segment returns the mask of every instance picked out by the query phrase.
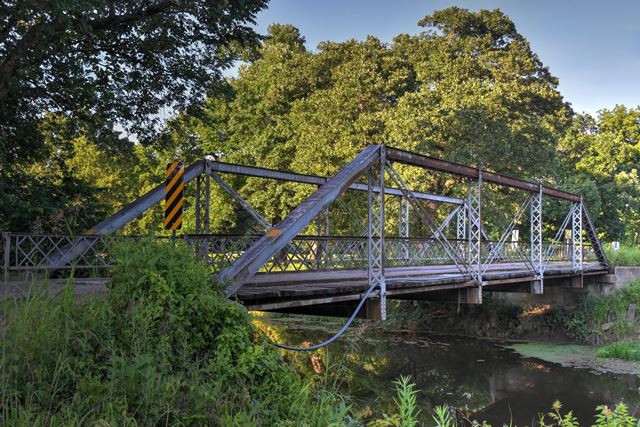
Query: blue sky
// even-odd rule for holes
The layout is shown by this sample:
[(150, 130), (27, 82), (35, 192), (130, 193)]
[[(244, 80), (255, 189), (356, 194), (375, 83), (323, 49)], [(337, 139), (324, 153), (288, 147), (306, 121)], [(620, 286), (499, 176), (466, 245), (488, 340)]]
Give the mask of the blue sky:
[(519, 32), (527, 38), (543, 62), (560, 81), (560, 91), (576, 111), (593, 113), (602, 108), (612, 108), (616, 103), (634, 107), (640, 106), (640, 0), (554, 0), (479, 0), (455, 1), (433, 0), (388, 0), (319, 0), (313, 1), (271, 0), (267, 9), (258, 15), (257, 29), (264, 34), (271, 23), (275, 22), (292, 24), (299, 28), (306, 39), (308, 48), (314, 49), (319, 42), (326, 40), (341, 41), (353, 38), (361, 40), (371, 34), (388, 42), (396, 35), (402, 33), (414, 34), (420, 32), (417, 21), (435, 10), (454, 5), (474, 10), (499, 8), (515, 22)]

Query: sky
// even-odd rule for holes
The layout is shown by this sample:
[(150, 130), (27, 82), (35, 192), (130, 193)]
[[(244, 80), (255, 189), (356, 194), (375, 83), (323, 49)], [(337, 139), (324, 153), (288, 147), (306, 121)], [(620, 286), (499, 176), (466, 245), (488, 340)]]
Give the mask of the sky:
[(314, 50), (320, 41), (363, 40), (369, 34), (387, 42), (400, 33), (416, 34), (422, 30), (416, 22), (436, 10), (452, 6), (456, 6), (474, 10), (499, 8), (514, 21), (519, 32), (528, 39), (533, 50), (560, 81), (559, 90), (577, 112), (595, 113), (600, 109), (622, 104), (632, 107), (640, 106), (640, 0), (468, 0), (464, 1), (428, 0), (314, 0), (271, 0), (267, 8), (257, 16), (257, 30), (264, 35), (269, 25), (274, 22), (291, 24), (299, 28), (307, 43), (307, 48)]

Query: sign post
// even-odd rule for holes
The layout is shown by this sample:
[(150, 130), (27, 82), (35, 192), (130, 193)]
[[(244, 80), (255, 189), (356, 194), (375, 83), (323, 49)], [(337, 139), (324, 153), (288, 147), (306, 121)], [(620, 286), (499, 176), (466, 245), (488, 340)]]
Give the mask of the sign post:
[(171, 230), (173, 239), (175, 243), (176, 230), (182, 229), (183, 215), (184, 193), (184, 167), (182, 161), (175, 161), (168, 164), (166, 170), (165, 193), (164, 216), (164, 226), (165, 230)]

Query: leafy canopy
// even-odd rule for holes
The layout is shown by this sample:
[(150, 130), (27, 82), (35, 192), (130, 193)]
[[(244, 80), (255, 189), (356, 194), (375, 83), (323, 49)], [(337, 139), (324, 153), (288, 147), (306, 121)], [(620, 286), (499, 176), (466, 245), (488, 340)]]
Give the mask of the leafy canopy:
[[(180, 150), (197, 157), (205, 153), (216, 154), (226, 161), (324, 175), (333, 174), (367, 145), (382, 143), (454, 161), (485, 167), (524, 178), (547, 178), (555, 173), (557, 140), (570, 123), (571, 111), (556, 88), (558, 81), (543, 64), (509, 18), (498, 10), (473, 12), (457, 7), (436, 12), (420, 21), (425, 30), (417, 35), (400, 34), (388, 45), (371, 36), (362, 41), (322, 42), (315, 52), (308, 51), (297, 29), (289, 25), (273, 24), (254, 60), (240, 69), (239, 76), (230, 82), (232, 93), (209, 96), (202, 117), (183, 115), (172, 124)], [(239, 178), (234, 183), (255, 207), (276, 223), (313, 189), (298, 185)], [(403, 178), (416, 189), (447, 194), (455, 190), (455, 182), (418, 171), (402, 170)], [(219, 220), (216, 227), (229, 225)]]
[(121, 157), (129, 155), (133, 144), (116, 129), (121, 128), (145, 143), (152, 142), (163, 124), (165, 109), (180, 111), (196, 111), (206, 94), (221, 90), (223, 83), (221, 71), (232, 64), (244, 48), (256, 42), (258, 37), (248, 25), (253, 23), (257, 12), (266, 6), (266, 0), (215, 1), (211, 0), (118, 0), (58, 1), (52, 2), (7, 0), (0, 5), (0, 162), (0, 192), (7, 195), (0, 208), (0, 227), (22, 230), (37, 218), (45, 217), (69, 205), (77, 196), (90, 205), (91, 185), (77, 180), (60, 167), (61, 179), (30, 173), (33, 165), (60, 164), (58, 152), (74, 154), (69, 149), (71, 139), (81, 136), (96, 144), (110, 156)]

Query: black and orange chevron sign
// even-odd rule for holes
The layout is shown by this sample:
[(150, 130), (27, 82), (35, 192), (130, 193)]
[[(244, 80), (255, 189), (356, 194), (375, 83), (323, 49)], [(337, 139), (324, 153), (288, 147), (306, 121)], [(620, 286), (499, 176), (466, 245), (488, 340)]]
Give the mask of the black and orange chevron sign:
[(164, 221), (164, 229), (173, 231), (181, 229), (183, 218), (183, 212), (184, 196), (183, 192), (184, 188), (184, 167), (182, 161), (175, 161), (167, 165), (165, 188)]

